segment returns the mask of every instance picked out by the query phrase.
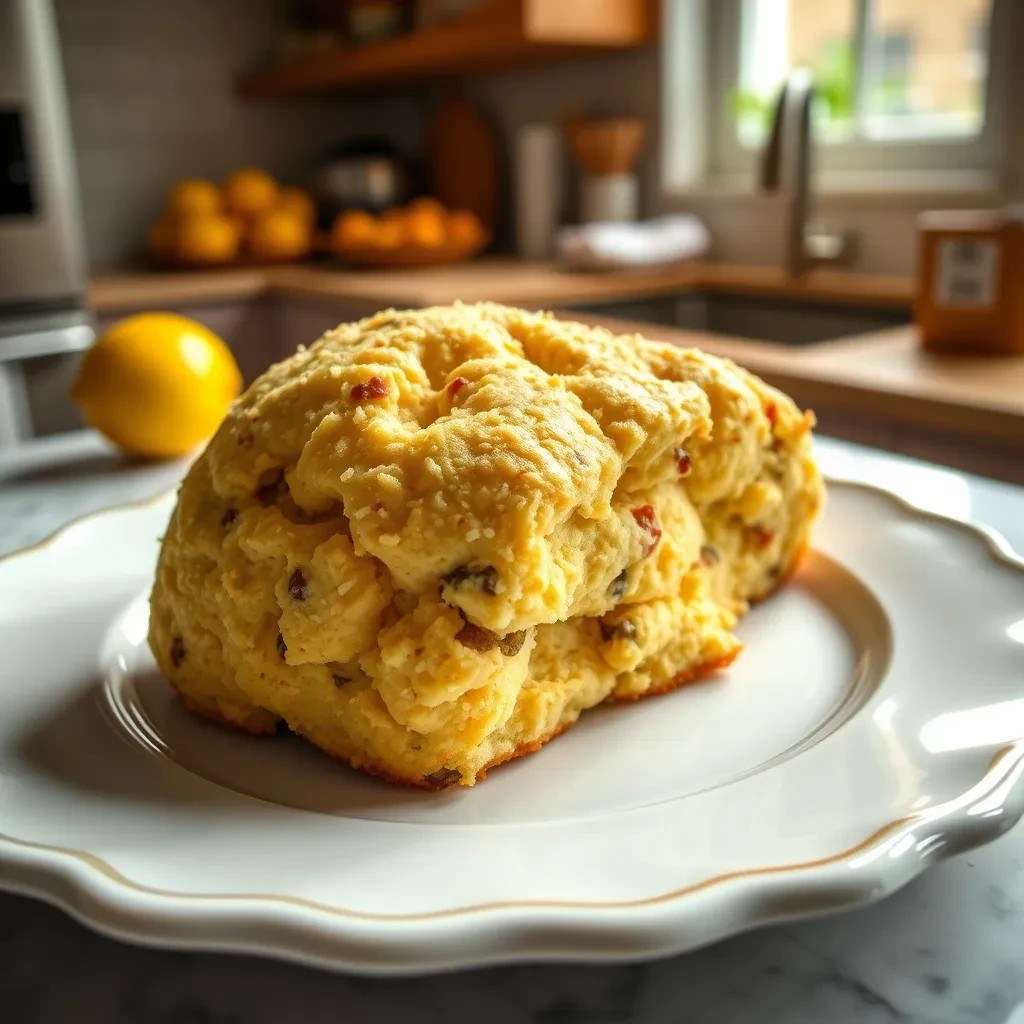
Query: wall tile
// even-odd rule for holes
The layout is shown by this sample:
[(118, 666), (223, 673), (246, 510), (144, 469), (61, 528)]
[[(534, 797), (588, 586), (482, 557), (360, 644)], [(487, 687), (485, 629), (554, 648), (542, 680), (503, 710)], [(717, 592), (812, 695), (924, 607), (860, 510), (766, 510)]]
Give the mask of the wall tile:
[(171, 184), (185, 176), (221, 178), (240, 165), (260, 165), (289, 181), (302, 182), (324, 151), (345, 138), (406, 117), (401, 101), (327, 98), (257, 103), (244, 102), (233, 94), (236, 75), (271, 51), (277, 37), (282, 4), (275, 0), (175, 0), (174, 4), (127, 0), (54, 0), (63, 58), (89, 254), (92, 265), (116, 265), (132, 258)]

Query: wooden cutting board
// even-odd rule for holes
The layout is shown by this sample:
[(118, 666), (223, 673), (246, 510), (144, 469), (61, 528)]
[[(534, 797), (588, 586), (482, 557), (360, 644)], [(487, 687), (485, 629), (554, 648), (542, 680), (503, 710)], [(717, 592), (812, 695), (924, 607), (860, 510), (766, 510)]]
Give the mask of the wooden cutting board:
[(450, 209), (464, 209), (475, 213), (489, 234), (493, 236), (498, 219), (499, 173), (499, 153), (496, 137), (483, 111), (459, 90), (451, 90), (443, 97), (428, 134), (428, 147), (433, 193)]

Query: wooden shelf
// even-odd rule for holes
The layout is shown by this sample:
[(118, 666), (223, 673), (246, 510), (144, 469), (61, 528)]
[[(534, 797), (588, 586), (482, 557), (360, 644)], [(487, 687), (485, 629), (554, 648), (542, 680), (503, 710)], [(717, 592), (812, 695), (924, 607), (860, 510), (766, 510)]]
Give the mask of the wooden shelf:
[(382, 43), (321, 54), (244, 76), (239, 83), (239, 94), (252, 98), (295, 96), (413, 82), (418, 80), (509, 69), (587, 54), (637, 48), (653, 41), (657, 33), (657, 1), (651, 0), (488, 0), (461, 18), (423, 31), (411, 33)]

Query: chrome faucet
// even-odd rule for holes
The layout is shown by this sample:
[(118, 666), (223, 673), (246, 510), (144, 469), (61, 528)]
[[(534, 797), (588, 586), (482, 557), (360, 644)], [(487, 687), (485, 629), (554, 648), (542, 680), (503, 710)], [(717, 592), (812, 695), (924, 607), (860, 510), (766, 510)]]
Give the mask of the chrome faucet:
[(852, 236), (848, 233), (827, 232), (819, 226), (809, 223), (812, 134), (811, 114), (815, 91), (811, 74), (807, 69), (796, 69), (791, 72), (782, 89), (775, 110), (769, 141), (764, 153), (761, 167), (760, 184), (762, 192), (779, 192), (787, 202), (787, 217), (785, 247), (785, 268), (790, 274), (799, 275), (821, 264), (839, 264), (852, 255)]

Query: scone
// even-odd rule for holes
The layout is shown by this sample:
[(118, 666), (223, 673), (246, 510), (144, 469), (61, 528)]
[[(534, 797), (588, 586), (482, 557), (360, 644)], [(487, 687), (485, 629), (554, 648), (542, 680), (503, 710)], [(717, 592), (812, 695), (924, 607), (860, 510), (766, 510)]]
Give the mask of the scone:
[(150, 643), (160, 667), (193, 711), (250, 733), (272, 733), (284, 726), (359, 769), (423, 788), (473, 784), (495, 765), (533, 750), (574, 723), (588, 706), (660, 693), (728, 664), (741, 648), (731, 629), (750, 602), (771, 592), (797, 563), (822, 498), (822, 483), (811, 454), (811, 414), (733, 363), (706, 354), (493, 304), (381, 313), (338, 328), (268, 371), (242, 396), (184, 481), (163, 545), (152, 599)]

